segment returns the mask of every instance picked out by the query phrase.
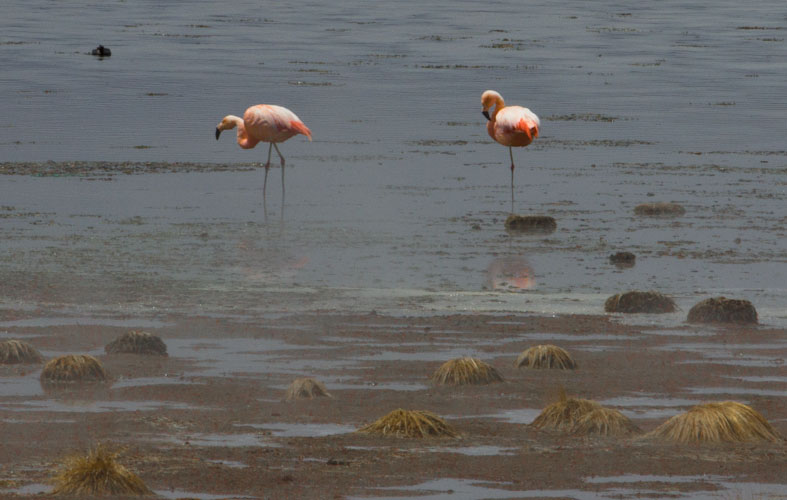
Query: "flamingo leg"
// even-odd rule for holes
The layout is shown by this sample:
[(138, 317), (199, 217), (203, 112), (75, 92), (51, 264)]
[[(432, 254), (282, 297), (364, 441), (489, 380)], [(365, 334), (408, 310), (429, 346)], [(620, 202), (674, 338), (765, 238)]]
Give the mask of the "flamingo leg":
[(265, 200), (266, 194), (266, 190), (268, 173), (270, 166), (270, 162), (272, 150), (272, 146), (273, 144), (271, 142), (271, 146), (269, 146), (268, 158), (265, 167), (264, 185), (263, 188), (263, 197)]
[(515, 212), (514, 211), (514, 173), (515, 167), (513, 157), (512, 149), (513, 148), (509, 147), (509, 151), (511, 160), (511, 168), (510, 166), (511, 172), (511, 213)]
[(281, 161), (282, 177), (282, 201), (284, 198), (285, 191), (284, 176), (285, 164), (285, 160), (283, 156), (275, 143), (271, 143), (276, 150), (276, 151), (279, 156)]

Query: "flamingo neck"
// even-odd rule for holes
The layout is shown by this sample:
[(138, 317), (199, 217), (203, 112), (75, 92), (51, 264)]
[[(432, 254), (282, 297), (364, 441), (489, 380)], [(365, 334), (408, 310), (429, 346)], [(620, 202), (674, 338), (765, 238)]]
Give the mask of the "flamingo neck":
[(505, 103), (502, 97), (503, 96), (498, 96), (495, 101), (495, 107), (493, 112), (492, 113), (492, 120), (494, 121), (499, 111), (505, 107)]
[(248, 149), (252, 148), (256, 145), (258, 141), (250, 138), (248, 134), (243, 120), (237, 116), (231, 115), (226, 118), (229, 118), (237, 129), (237, 142), (240, 147), (244, 149)]

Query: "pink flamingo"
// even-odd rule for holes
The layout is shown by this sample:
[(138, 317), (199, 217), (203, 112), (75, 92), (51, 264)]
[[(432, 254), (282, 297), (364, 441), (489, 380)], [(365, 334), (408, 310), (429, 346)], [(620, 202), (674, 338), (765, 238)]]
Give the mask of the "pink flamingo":
[(294, 113), (287, 108), (275, 105), (260, 104), (249, 107), (245, 112), (242, 119), (233, 115), (225, 116), (217, 126), (215, 136), (218, 141), (221, 131), (237, 128), (237, 141), (239, 146), (244, 149), (254, 148), (258, 142), (266, 142), (270, 143), (267, 161), (265, 165), (265, 177), (263, 191), (263, 197), (265, 197), (268, 173), (270, 166), (272, 148), (275, 148), (281, 160), (282, 176), (282, 194), (284, 198), (284, 174), (285, 160), (275, 143), (283, 142), (298, 134), (303, 134), (311, 141), (311, 131)]
[[(519, 106), (506, 106), (502, 96), (494, 90), (486, 90), (482, 95), (483, 115), (488, 119), (487, 128), (488, 134), (497, 142), (503, 145), (508, 146), (511, 160), (511, 209), (513, 213), (514, 199), (514, 171), (515, 167), (513, 158), (512, 147), (526, 147), (539, 135), (540, 121), (537, 115), (527, 108)], [(494, 105), (494, 109), (490, 118), (489, 111)]]

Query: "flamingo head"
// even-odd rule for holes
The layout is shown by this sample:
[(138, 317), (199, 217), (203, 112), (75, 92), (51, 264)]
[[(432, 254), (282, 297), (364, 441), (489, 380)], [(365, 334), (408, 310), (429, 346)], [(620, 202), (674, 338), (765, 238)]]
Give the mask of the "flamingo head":
[(221, 121), (216, 127), (215, 134), (216, 140), (218, 140), (220, 135), (221, 131), (235, 128), (237, 124), (236, 121), (232, 115), (229, 115), (224, 117)]
[(494, 106), (496, 106), (498, 111), (503, 105), (503, 99), (501, 95), (497, 92), (493, 90), (488, 90), (483, 93), (481, 99), (483, 109), (482, 113), (488, 120), (492, 120), (489, 114), (489, 110)]

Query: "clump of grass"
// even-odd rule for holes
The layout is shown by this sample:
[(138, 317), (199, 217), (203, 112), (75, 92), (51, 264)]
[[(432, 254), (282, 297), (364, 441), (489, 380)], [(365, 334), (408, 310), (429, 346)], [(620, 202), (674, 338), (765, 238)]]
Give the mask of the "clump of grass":
[(557, 346), (546, 344), (548, 345), (539, 345), (528, 348), (519, 355), (515, 362), (515, 366), (519, 368), (554, 369), (574, 369), (578, 366), (567, 351)]
[(54, 479), (56, 485), (51, 494), (58, 495), (98, 496), (109, 495), (149, 495), (154, 494), (138, 476), (116, 461), (118, 453), (112, 452), (101, 444), (89, 451), (87, 455), (73, 455), (65, 459)]
[(356, 432), (389, 436), (417, 438), (430, 437), (449, 437), (454, 438), (460, 435), (444, 420), (431, 412), (419, 410), (408, 410), (398, 409), (391, 412), (372, 423), (361, 428)]
[(545, 407), (539, 415), (530, 425), (532, 428), (562, 431), (571, 431), (582, 417), (595, 410), (603, 408), (599, 403), (585, 399), (573, 398), (567, 397), (565, 391), (561, 390), (560, 395), (560, 400)]
[(570, 432), (577, 435), (629, 436), (640, 432), (639, 428), (627, 417), (617, 410), (601, 407), (584, 414), (577, 419)]
[(707, 443), (761, 441), (783, 442), (784, 438), (780, 436), (760, 413), (748, 406), (734, 401), (727, 401), (701, 404), (693, 407), (686, 413), (674, 416), (644, 437), (651, 438), (656, 438), (678, 443)]
[(27, 342), (15, 340), (0, 341), (0, 364), (30, 364), (43, 362), (43, 358), (37, 349)]
[(108, 374), (99, 360), (92, 356), (88, 355), (75, 355), (71, 354), (58, 357), (49, 361), (44, 367), (40, 376), (41, 383), (47, 383), (94, 382), (106, 382), (109, 378)]
[(507, 217), (505, 224), (505, 228), (510, 231), (532, 232), (549, 233), (556, 231), (557, 225), (555, 219), (549, 216), (524, 216), (512, 214)]
[(117, 354), (124, 353), (167, 356), (167, 349), (166, 345), (161, 338), (148, 332), (132, 330), (122, 335), (112, 342), (105, 346), (105, 351), (109, 354)]
[(486, 384), (503, 381), (502, 377), (496, 369), (490, 365), (478, 359), (469, 357), (464, 357), (451, 360), (446, 362), (437, 369), (432, 376), (431, 380), (436, 385), (457, 385), (480, 384)]
[(724, 297), (716, 297), (703, 300), (691, 308), (688, 314), (687, 321), (690, 323), (711, 323), (715, 322), (726, 323), (751, 324), (756, 324), (758, 321), (757, 311), (750, 301), (741, 299), (728, 299)]
[(629, 268), (634, 266), (636, 261), (636, 255), (630, 252), (618, 252), (609, 256), (610, 262), (618, 267), (623, 268)]
[(656, 203), (648, 203), (637, 205), (634, 209), (634, 214), (642, 216), (681, 216), (685, 214), (685, 208), (677, 203), (663, 202), (658, 202)]
[(633, 313), (667, 313), (676, 311), (676, 306), (673, 299), (658, 292), (652, 291), (630, 291), (623, 293), (614, 295), (607, 299), (604, 307), (606, 312)]
[(324, 384), (312, 378), (298, 378), (291, 383), (286, 392), (286, 400), (289, 401), (300, 399), (313, 399), (317, 397), (333, 397), (328, 392)]

